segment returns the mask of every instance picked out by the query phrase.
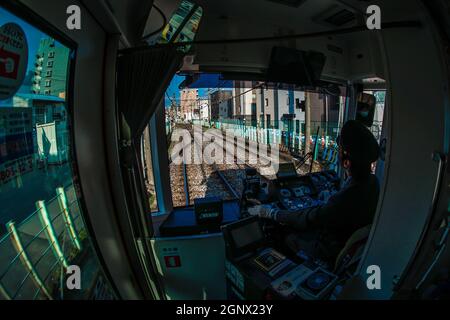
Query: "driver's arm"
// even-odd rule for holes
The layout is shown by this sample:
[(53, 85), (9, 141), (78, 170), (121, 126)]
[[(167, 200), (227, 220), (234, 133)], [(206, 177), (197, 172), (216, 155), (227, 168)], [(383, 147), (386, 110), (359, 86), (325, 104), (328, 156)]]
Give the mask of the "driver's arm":
[(273, 215), (273, 219), (280, 223), (291, 226), (299, 231), (316, 229), (320, 229), (325, 226), (330, 225), (336, 226), (337, 224), (344, 223), (343, 218), (343, 212), (345, 212), (344, 206), (345, 202), (345, 193), (338, 193), (328, 199), (327, 203), (321, 206), (309, 209), (305, 209), (297, 212), (292, 212), (284, 210), (279, 210)]

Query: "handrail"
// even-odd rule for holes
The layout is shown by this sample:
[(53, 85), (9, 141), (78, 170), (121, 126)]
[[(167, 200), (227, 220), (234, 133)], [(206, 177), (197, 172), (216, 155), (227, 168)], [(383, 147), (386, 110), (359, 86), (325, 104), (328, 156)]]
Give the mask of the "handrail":
[[(42, 253), (38, 259), (33, 264), (35, 268), (42, 260), (52, 248), (55, 241), (53, 241)], [(9, 271), (14, 263), (20, 256), (25, 250), (25, 247), (13, 260), (8, 266), (6, 270), (5, 269), (1, 276), (0, 274), (0, 280), (4, 278), (4, 277)], [(22, 287), (28, 278), (31, 274), (31, 272), (28, 272), (25, 277), (21, 282), (15, 293), (12, 298), (13, 299), (17, 296), (18, 292)], [(65, 230), (64, 230), (58, 234), (58, 238), (67, 231)], [(43, 281), (44, 283), (46, 279), (47, 279), (49, 274), (47, 274)], [(57, 257), (55, 262), (60, 263), (60, 262)], [(50, 267), (50, 272), (51, 274), (53, 271)], [(78, 218), (81, 215), (77, 215)]]
[[(7, 274), (11, 267), (15, 262), (25, 251), (30, 245), (32, 242), (31, 240), (27, 245), (22, 248), (24, 249), (17, 253), (17, 254), (8, 265), (6, 269), (4, 271), (0, 276), (0, 280)], [(47, 227), (40, 230), (39, 234), (43, 232)], [(34, 237), (33, 239), (35, 239)]]
[[(32, 276), (35, 283), (41, 283), (36, 287), (38, 288), (34, 296), (34, 300), (38, 296), (40, 292), (46, 292), (46, 296), (51, 299), (51, 297), (44, 286), (48, 278), (54, 271), (56, 266), (66, 261), (66, 257), (67, 251), (64, 239), (62, 249), (60, 248), (59, 256), (55, 254), (56, 262), (48, 269), (48, 273), (42, 281), (38, 275), (34, 274), (36, 266), (40, 264), (43, 260), (55, 247), (62, 235), (67, 234), (72, 241), (67, 240), (72, 243), (72, 247), (80, 251), (81, 247), (74, 242), (72, 238), (77, 237), (77, 234), (85, 228), (75, 227), (74, 223), (82, 216), (79, 212), (76, 216), (72, 216), (72, 212), (74, 205), (78, 203), (77, 197), (69, 203), (65, 198), (66, 205), (62, 206), (59, 198), (65, 195), (66, 187), (59, 189), (57, 196), (53, 197), (49, 200), (40, 202), (41, 208), (37, 209), (25, 219), (16, 225), (11, 227), (6, 234), (4, 234), (0, 240), (0, 246), (13, 236), (16, 238), (13, 244), (17, 250), (16, 255), (10, 261), (0, 276), (0, 283), (16, 264), (19, 259), (25, 259), (23, 263), (27, 264), (29, 270), (16, 288), (15, 292), (12, 296), (3, 285), (1, 286), (3, 294), (8, 299), (15, 299), (20, 293), (27, 280)], [(52, 203), (56, 200), (58, 204), (59, 211), (50, 215), (46, 212), (43, 217), (46, 219), (39, 221), (46, 224), (42, 226), (25, 245), (22, 245), (19, 234), (21, 228), (26, 227), (33, 217), (38, 214), (42, 214), (41, 210), (46, 208), (48, 203)], [(26, 250), (40, 237), (43, 232), (47, 231), (52, 228), (52, 240), (47, 236), (47, 240), (49, 240), (49, 244), (40, 254), (36, 261), (31, 261)], [(63, 217), (64, 221), (62, 230), (56, 234), (53, 226), (57, 220)], [(68, 230), (67, 218), (71, 219), (71, 230)]]
[[(45, 250), (34, 264), (34, 266), (37, 266), (42, 260), (50, 250), (52, 248), (52, 244), (50, 244)], [(15, 294), (13, 295), (12, 299), (16, 299), (15, 298), (25, 282), (29, 276), (30, 276), (31, 272), (28, 272), (27, 274), (21, 282), (21, 283), (17, 289)], [(48, 274), (47, 274), (43, 281), (44, 281), (45, 284), (45, 280), (48, 278)], [(58, 259), (55, 261), (59, 263)], [(51, 271), (48, 273), (52, 273)]]
[[(35, 211), (22, 221), (18, 224), (21, 225), (22, 225), (26, 223), (30, 220), (31, 220), (32, 217), (40, 211), (40, 209), (36, 209)], [(53, 201), (57, 199), (58, 197), (59, 196), (54, 196), (54, 197), (46, 201), (48, 202), (48, 203)]]
[[(44, 284), (46, 282), (48, 278), (53, 272), (55, 268), (59, 265), (59, 261), (57, 259), (56, 262), (50, 267), (50, 271), (43, 280)], [(38, 288), (33, 298), (33, 300), (36, 300), (37, 295), (40, 293), (41, 289), (42, 288)]]
[[(8, 237), (10, 234), (11, 236), (11, 232), (7, 232), (0, 240), (0, 244), (4, 242)], [(53, 222), (58, 218), (64, 213), (64, 210), (61, 210), (55, 217), (51, 219), (51, 222)], [(31, 220), (27, 216), (26, 220), (25, 220), (19, 223), (18, 228), (23, 227), (25, 221), (27, 222)], [(31, 243), (34, 239), (35, 241), (36, 236), (40, 235), (45, 228), (41, 229), (30, 241)], [(78, 200), (77, 199), (68, 204), (71, 206), (76, 202), (78, 202)], [(40, 209), (39, 209), (34, 212), (33, 211), (33, 215), (40, 211)]]

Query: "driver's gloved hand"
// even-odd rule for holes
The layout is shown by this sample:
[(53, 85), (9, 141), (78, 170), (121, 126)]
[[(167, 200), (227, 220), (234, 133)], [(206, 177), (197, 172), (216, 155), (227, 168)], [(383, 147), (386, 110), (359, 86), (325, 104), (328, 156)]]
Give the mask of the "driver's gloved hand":
[(269, 205), (259, 205), (257, 206), (256, 206), (248, 208), (248, 211), (251, 216), (258, 216), (261, 218), (271, 219), (275, 219), (276, 210)]

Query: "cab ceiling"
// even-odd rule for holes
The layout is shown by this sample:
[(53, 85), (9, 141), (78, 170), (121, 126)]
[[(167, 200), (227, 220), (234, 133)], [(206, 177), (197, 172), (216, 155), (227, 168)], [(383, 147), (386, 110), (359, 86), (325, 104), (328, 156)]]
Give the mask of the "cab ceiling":
[[(229, 0), (225, 1), (191, 0), (203, 8), (203, 14), (195, 40), (221, 40), (266, 37), (327, 31), (363, 25), (365, 21), (364, 15), (368, 4), (378, 4), (382, 9), (382, 21), (398, 21), (413, 17), (413, 13), (400, 9), (407, 3), (403, 0), (392, 1), (382, 0), (253, 0)], [(323, 80), (353, 80), (374, 77), (382, 77), (380, 61), (377, 61), (378, 49), (373, 33), (367, 32), (356, 33), (327, 37), (264, 42), (253, 42), (233, 44), (196, 45), (194, 53), (194, 64), (198, 64), (203, 71), (263, 72), (268, 63), (272, 47), (276, 45), (291, 47), (303, 50), (313, 50), (322, 52), (328, 57), (323, 73)], [(153, 3), (163, 11), (168, 20), (178, 6), (181, 0), (157, 0)], [(343, 24), (337, 25), (326, 20), (342, 9), (352, 13), (354, 18)], [(153, 9), (146, 30), (151, 32), (150, 20), (154, 29), (158, 24), (158, 14)]]
[[(377, 4), (382, 8), (382, 21), (397, 21), (414, 17), (413, 6), (408, 6), (408, 0), (277, 0), (189, 0), (200, 6), (203, 10), (203, 15), (197, 35), (195, 40), (209, 40), (262, 37), (325, 31), (355, 26), (364, 24), (366, 8), (370, 5)], [(154, 7), (159, 8), (164, 14), (168, 21), (182, 0), (155, 0), (145, 29), (147, 34), (155, 30), (163, 23), (160, 13)], [(328, 18), (332, 18), (335, 14), (343, 11), (353, 14), (355, 19), (340, 25), (327, 21)]]
[(200, 29), (197, 38), (198, 40), (208, 39), (215, 34), (215, 37), (219, 36), (223, 38), (228, 37), (248, 36), (248, 37), (277, 35), (281, 32), (303, 33), (329, 30), (332, 25), (327, 25), (321, 22), (328, 12), (332, 15), (333, 8), (345, 9), (358, 15), (364, 13), (359, 8), (341, 1), (335, 0), (313, 0), (297, 1), (299, 6), (290, 6), (285, 3), (297, 2), (290, 0), (236, 0), (218, 1), (199, 0), (194, 1), (204, 9), (204, 16), (202, 24), (209, 27)]

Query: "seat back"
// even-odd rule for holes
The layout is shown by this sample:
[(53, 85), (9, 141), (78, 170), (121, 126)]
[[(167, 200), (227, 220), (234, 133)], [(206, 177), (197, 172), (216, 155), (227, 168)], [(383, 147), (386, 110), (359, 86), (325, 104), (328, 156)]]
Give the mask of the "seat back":
[(338, 274), (347, 269), (361, 258), (364, 248), (371, 230), (372, 224), (370, 224), (355, 231), (347, 241), (344, 247), (340, 252), (336, 260), (334, 272)]

